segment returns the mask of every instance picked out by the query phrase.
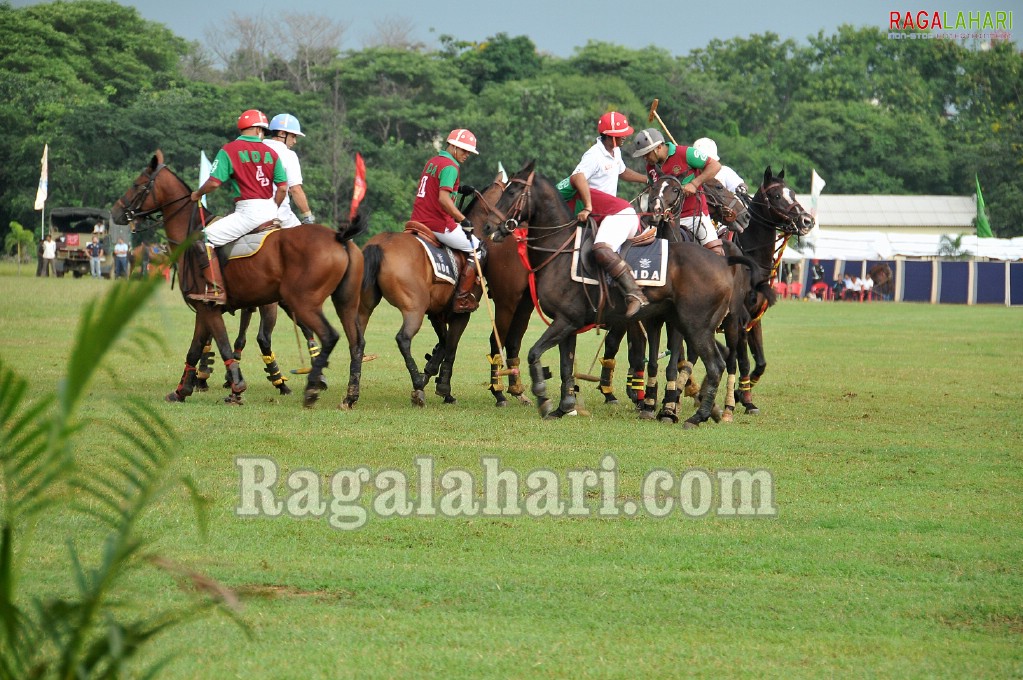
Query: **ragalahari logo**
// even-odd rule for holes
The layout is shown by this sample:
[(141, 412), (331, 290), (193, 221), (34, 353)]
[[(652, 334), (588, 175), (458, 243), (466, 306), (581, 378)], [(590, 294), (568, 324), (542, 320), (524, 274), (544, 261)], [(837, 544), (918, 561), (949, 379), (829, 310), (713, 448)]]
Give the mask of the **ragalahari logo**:
[(888, 39), (920, 39), (987, 40), (993, 42), (1011, 40), (1011, 31), (1013, 27), (1013, 11), (955, 11), (918, 10), (914, 11), (889, 11), (888, 30)]

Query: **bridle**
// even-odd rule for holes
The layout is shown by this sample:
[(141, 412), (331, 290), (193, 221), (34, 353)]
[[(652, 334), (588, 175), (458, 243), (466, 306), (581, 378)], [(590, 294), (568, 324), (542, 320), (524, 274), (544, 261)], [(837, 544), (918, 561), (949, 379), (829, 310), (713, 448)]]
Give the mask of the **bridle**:
[[(164, 163), (159, 163), (151, 172), (147, 170), (143, 172), (145, 182), (134, 182), (129, 192), (131, 197), (126, 205), (121, 197), (115, 202), (114, 207), (120, 205), (126, 219), (129, 223), (134, 223), (138, 220), (158, 213), (164, 218), (158, 222), (154, 221), (154, 226), (146, 228), (153, 231), (187, 207), (189, 203), (184, 203), (169, 215), (162, 215), (165, 208), (174, 204), (190, 199), (191, 192), (184, 195), (148, 209), (142, 209), (154, 188), (159, 173), (168, 168)], [(168, 242), (175, 246), (179, 244), (168, 237)]]
[[(511, 235), (529, 218), (525, 213), (529, 203), (535, 175), (535, 171), (531, 171), (525, 179), (514, 177), (509, 180), (508, 186), (518, 183), (524, 185), (522, 192), (515, 198), (507, 213), (500, 210), (496, 205), (491, 206), (484, 201), (485, 206), (499, 221), (498, 229), (504, 237)], [(502, 190), (502, 195), (508, 187), (504, 186)]]
[[(779, 187), (783, 189), (787, 188), (784, 182), (776, 181), (769, 184), (761, 184), (756, 196), (764, 196), (759, 201), (755, 195), (752, 202), (754, 211), (758, 212), (760, 216), (767, 225), (787, 235), (799, 235), (799, 228), (797, 222), (801, 209), (797, 201), (793, 201), (783, 210), (778, 208), (771, 199), (770, 191)], [(764, 206), (767, 210), (765, 215)]]

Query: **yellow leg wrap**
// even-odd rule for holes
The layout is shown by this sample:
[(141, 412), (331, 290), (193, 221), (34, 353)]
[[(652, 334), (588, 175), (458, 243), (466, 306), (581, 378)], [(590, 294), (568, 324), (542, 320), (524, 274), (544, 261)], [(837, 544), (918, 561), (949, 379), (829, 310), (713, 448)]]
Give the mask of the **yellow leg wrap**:
[(273, 352), (269, 355), (262, 355), (262, 359), (267, 366), (276, 360), (275, 356)]
[(503, 359), (502, 354), (498, 353), (493, 355), (487, 355), (487, 359), (491, 366), (491, 383), (489, 387), (496, 392), (497, 391), (503, 391), (504, 387), (502, 377), (497, 373), (503, 366)]
[(736, 380), (736, 376), (733, 374), (729, 374), (727, 380), (726, 398), (725, 403), (726, 408), (734, 409), (735, 405), (735, 400), (734, 391)]

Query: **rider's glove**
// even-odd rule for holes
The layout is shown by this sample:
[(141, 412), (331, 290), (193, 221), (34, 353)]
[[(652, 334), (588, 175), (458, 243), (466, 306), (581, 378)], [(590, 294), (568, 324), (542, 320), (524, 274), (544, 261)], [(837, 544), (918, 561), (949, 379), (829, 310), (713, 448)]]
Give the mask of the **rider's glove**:
[(473, 232), (473, 224), (468, 218), (464, 218), (460, 224), (460, 225), (464, 232), (468, 235)]
[(311, 224), (315, 222), (315, 218), (312, 212), (310, 211), (300, 215), (300, 219), (303, 224)]
[(459, 189), (458, 188), (458, 193), (463, 196), (470, 196), (475, 195), (476, 191), (475, 187), (468, 185), (461, 185)]

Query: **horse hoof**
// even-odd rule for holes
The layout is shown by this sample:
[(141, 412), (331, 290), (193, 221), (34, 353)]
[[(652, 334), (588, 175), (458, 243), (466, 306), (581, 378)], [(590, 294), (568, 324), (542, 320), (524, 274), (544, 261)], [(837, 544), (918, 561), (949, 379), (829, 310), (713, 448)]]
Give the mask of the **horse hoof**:
[(444, 396), (444, 403), (447, 404), (452, 404), (456, 403), (457, 399), (449, 394)]
[(502, 408), (507, 407), (508, 403), (507, 400), (498, 400), (495, 404), (496, 409), (497, 408)]
[(279, 387), (278, 385), (279, 394), (282, 396), (287, 396), (293, 393), (291, 389), (287, 385), (282, 383)]
[(638, 418), (642, 420), (653, 420), (657, 417), (655, 415), (654, 410), (642, 409), (638, 411)]
[(746, 414), (751, 415), (759, 415), (761, 410), (751, 403), (745, 405)]
[(683, 426), (685, 430), (695, 429), (699, 427), (699, 423), (693, 422), (688, 420), (684, 422)]
[(544, 399), (539, 402), (538, 407), (539, 413), (542, 419), (546, 419), (555, 409), (553, 402), (549, 399)]
[(421, 407), (425, 407), (425, 395), (424, 390), (418, 389), (420, 390), (413, 390), (411, 397), (411, 402), (414, 406)]
[(204, 392), (208, 391), (209, 387), (207, 380), (197, 380), (193, 388), (195, 391)]
[(341, 402), (336, 409), (344, 411), (350, 411), (354, 409), (354, 404), (346, 402)]
[(532, 406), (533, 402), (529, 398), (522, 395), (519, 395), (517, 398), (520, 405), (525, 406)]
[(722, 419), (722, 412), (720, 408), (716, 405), (711, 408), (711, 417), (715, 423), (720, 423)]
[(224, 398), (224, 404), (231, 406), (239, 406), (243, 405), (241, 394), (232, 393), (232, 394)]
[(620, 404), (619, 400), (612, 394), (606, 394), (605, 397), (605, 405), (609, 405), (616, 406)]
[(303, 404), (304, 408), (310, 408), (314, 406), (318, 400), (319, 396), (319, 390), (315, 389), (306, 389), (304, 395)]
[(171, 392), (165, 396), (164, 401), (171, 403), (183, 403), (185, 400), (185, 398), (178, 395), (177, 392)]
[(720, 422), (728, 423), (732, 423), (734, 419), (733, 412), (731, 409), (726, 409), (721, 415)]

